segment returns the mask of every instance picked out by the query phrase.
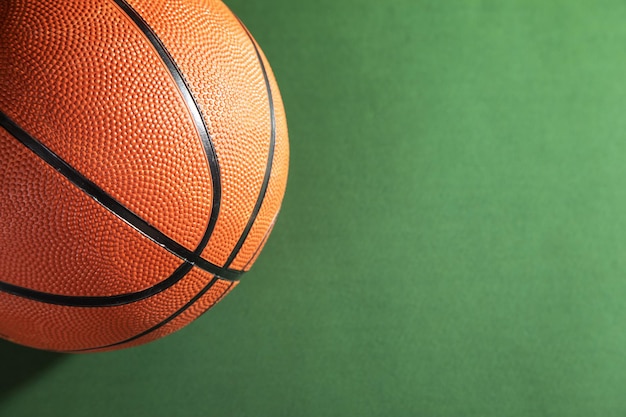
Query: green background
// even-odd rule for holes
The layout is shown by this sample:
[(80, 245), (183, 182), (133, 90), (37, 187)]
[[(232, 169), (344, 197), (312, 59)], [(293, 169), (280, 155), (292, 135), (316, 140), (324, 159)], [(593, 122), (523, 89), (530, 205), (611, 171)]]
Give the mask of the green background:
[(182, 331), (152, 344), (119, 352), (76, 356), (39, 352), (0, 341), (0, 416), (362, 416), (626, 416), (626, 255), (626, 83), (626, 4), (622, 2), (554, 1), (295, 0), (226, 1), (242, 19), (265, 50), (279, 81), (288, 114), (292, 155), (289, 184), (280, 219), (260, 259), (239, 287), (212, 311)]

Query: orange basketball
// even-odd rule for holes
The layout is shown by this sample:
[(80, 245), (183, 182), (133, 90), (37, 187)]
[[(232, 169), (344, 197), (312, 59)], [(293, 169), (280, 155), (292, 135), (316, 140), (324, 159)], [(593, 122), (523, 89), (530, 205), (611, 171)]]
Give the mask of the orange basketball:
[(0, 5), (0, 336), (18, 343), (47, 350), (81, 352), (126, 348), (155, 340), (185, 326), (215, 304), (232, 289), (255, 260), (275, 223), (286, 185), (289, 154), (286, 121), (278, 87), (263, 53), (245, 27), (220, 0), (211, 0), (1, 0)]

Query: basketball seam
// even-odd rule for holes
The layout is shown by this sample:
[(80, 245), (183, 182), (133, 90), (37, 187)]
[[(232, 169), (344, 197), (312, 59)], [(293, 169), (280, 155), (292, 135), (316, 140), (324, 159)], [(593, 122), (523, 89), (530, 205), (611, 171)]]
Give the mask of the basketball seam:
[(265, 173), (262, 185), (256, 202), (248, 222), (237, 243), (233, 249), (229, 257), (224, 265), (225, 268), (228, 268), (236, 258), (244, 244), (255, 222), (264, 201), (271, 177), (274, 156), (276, 137), (276, 120), (273, 96), (269, 79), (267, 72), (258, 48), (255, 41), (250, 33), (241, 21), (237, 19), (239, 23), (246, 33), (253, 46), (263, 74), (269, 102), (271, 131), (270, 138), (270, 143)]
[(262, 240), (257, 247), (250, 258), (247, 262), (243, 267), (242, 270), (246, 270), (257, 256), (267, 241), (275, 225), (277, 219), (278, 213), (277, 214), (263, 237)]
[(182, 307), (180, 308), (174, 313), (162, 321), (148, 329), (140, 333), (122, 341), (99, 347), (93, 348), (87, 348), (75, 350), (70, 350), (65, 352), (72, 353), (76, 353), (109, 348), (132, 342), (162, 327), (170, 322), (184, 312), (190, 307), (212, 288), (215, 283), (220, 279), (215, 275), (208, 284), (204, 287)]
[(0, 282), (0, 291), (9, 294), (23, 298), (49, 304), (73, 307), (112, 307), (125, 305), (140, 301), (153, 296), (172, 287), (181, 280), (194, 266), (188, 262), (184, 262), (166, 279), (161, 281), (157, 284), (140, 291), (129, 293), (107, 296), (73, 296), (49, 293), (39, 291), (14, 285), (4, 282)]

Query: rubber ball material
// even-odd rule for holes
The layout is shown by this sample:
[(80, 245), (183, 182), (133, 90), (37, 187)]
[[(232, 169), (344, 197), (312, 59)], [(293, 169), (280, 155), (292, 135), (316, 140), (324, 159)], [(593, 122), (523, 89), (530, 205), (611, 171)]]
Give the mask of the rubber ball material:
[(14, 342), (46, 350), (78, 352), (118, 349), (146, 343), (176, 331), (199, 316), (225, 296), (254, 262), (273, 227), (286, 186), (289, 154), (286, 121), (279, 91), (266, 58), (247, 30), (225, 5), (217, 0), (3, 0), (0, 4), (0, 336)]

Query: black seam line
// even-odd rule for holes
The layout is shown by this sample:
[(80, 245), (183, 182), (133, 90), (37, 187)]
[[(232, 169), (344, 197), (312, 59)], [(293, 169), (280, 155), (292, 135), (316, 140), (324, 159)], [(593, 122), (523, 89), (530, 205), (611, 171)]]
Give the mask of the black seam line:
[(217, 266), (200, 257), (160, 231), (119, 202), (94, 183), (88, 179), (48, 148), (33, 137), (14, 122), (4, 113), (0, 110), (0, 126), (7, 130), (10, 134), (54, 169), (104, 207), (144, 235), (162, 247), (185, 261), (206, 271), (227, 280), (236, 280), (243, 272)]
[(261, 242), (255, 250), (255, 251), (248, 261), (241, 270), (247, 270), (251, 263), (257, 256), (267, 241), (275, 225), (277, 219), (277, 215), (270, 225)]
[(170, 322), (184, 312), (202, 297), (207, 292), (211, 289), (214, 284), (218, 281), (219, 277), (216, 276), (198, 293), (182, 307), (174, 313), (164, 320), (148, 329), (136, 335), (122, 341), (103, 346), (67, 351), (69, 353), (74, 353), (105, 349), (113, 347), (132, 342), (162, 327)]
[(234, 248), (224, 266), (226, 269), (230, 266), (237, 256), (255, 222), (264, 200), (271, 176), (275, 146), (276, 136), (276, 123), (274, 103), (269, 78), (264, 64), (258, 48), (254, 39), (243, 23), (238, 19), (239, 23), (246, 33), (250, 40), (253, 46), (263, 74), (269, 102), (271, 125), (270, 143), (264, 179), (257, 200), (250, 217), (248, 223)]
[(0, 282), (0, 291), (20, 297), (50, 304), (60, 305), (74, 307), (112, 307), (124, 305), (132, 303), (148, 298), (161, 292), (171, 287), (183, 278), (194, 266), (184, 261), (171, 275), (170, 277), (149, 288), (136, 292), (118, 295), (108, 296), (69, 296), (42, 292), (26, 288), (20, 287), (4, 282)]
[(208, 242), (217, 222), (221, 203), (221, 182), (220, 169), (217, 154), (199, 105), (182, 73), (169, 52), (161, 40), (144, 19), (124, 0), (113, 0), (141, 31), (153, 46), (170, 73), (176, 84), (191, 115), (205, 151), (211, 174), (212, 180), (213, 193), (211, 214), (204, 235), (193, 254), (200, 256)]
[(228, 286), (220, 296), (205, 310), (198, 315), (194, 320), (196, 320), (205, 314), (215, 306), (228, 294), (231, 289), (236, 283), (235, 281), (231, 281), (228, 285)]

